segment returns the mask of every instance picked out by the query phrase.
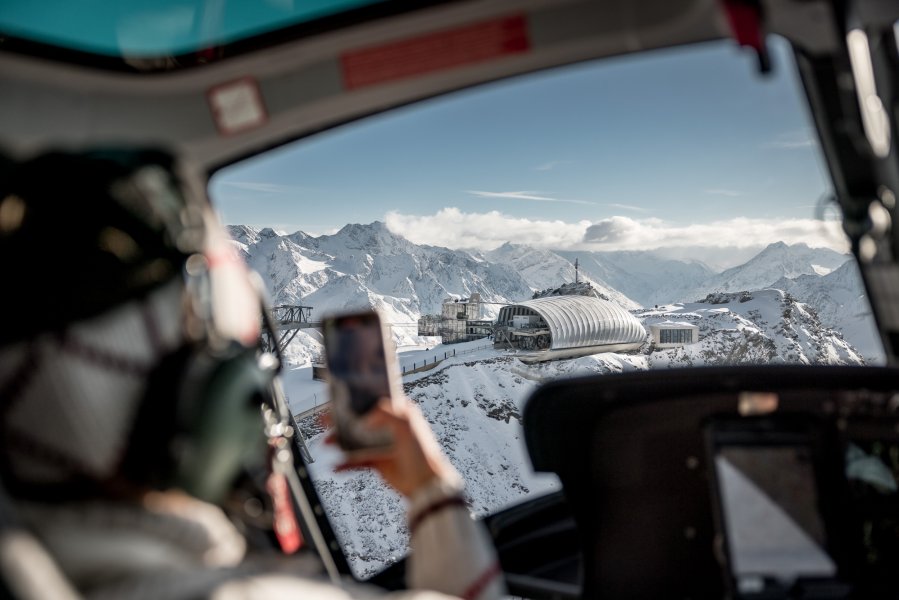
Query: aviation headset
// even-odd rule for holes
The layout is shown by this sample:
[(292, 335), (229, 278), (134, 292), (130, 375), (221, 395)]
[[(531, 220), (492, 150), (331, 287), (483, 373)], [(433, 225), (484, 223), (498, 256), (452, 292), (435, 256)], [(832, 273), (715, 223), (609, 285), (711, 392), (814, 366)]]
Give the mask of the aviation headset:
[[(164, 489), (175, 486), (205, 501), (220, 502), (243, 468), (265, 468), (267, 447), (259, 405), (275, 405), (272, 394), (278, 361), (260, 360), (257, 341), (260, 310), (237, 317), (247, 327), (241, 336), (222, 328), (215, 312), (234, 297), (251, 297), (259, 310), (263, 307), (260, 291), (252, 288), (240, 260), (219, 270), (210, 251), (210, 236), (218, 235), (205, 203), (184, 193), (169, 153), (154, 151), (119, 150), (81, 153), (50, 153), (15, 165), (0, 176), (0, 258), (4, 279), (20, 288), (0, 295), (0, 314), (4, 315), (0, 347), (30, 348), (36, 338), (64, 340), (70, 325), (95, 319), (125, 304), (143, 301), (166, 286), (183, 279), (184, 337), (156, 357), (134, 411), (126, 444), (112, 475), (99, 477), (77, 468), (50, 482), (30, 479), (26, 470), (11, 464), (7, 446), (0, 454), (0, 474), (12, 494), (37, 499), (92, 497), (124, 483)], [(0, 375), (0, 423), (4, 422), (29, 385), (29, 370), (41, 352), (26, 350), (29, 357), (15, 373)], [(35, 259), (49, 247), (60, 248), (49, 265)]]

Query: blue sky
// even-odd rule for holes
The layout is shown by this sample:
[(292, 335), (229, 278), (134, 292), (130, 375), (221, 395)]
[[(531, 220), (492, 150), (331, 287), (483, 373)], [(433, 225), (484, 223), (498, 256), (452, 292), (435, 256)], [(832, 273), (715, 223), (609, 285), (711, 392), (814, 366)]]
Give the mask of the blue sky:
[(414, 241), (451, 246), (494, 247), (503, 241), (534, 242), (549, 247), (616, 247), (760, 245), (779, 240), (838, 246), (841, 240), (822, 233), (822, 223), (813, 221), (816, 205), (830, 189), (791, 55), (783, 40), (771, 38), (776, 72), (767, 78), (756, 73), (754, 56), (725, 41), (582, 64), (506, 81), (436, 99), (327, 132), (221, 171), (213, 179), (210, 193), (225, 221), (321, 234), (348, 223), (382, 220)]

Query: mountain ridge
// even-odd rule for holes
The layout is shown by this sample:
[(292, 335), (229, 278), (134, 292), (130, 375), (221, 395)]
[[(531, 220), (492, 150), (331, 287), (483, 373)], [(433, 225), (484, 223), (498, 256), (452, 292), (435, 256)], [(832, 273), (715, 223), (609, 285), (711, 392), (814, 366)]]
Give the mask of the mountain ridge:
[[(393, 330), (399, 345), (418, 343), (415, 324), (421, 315), (439, 313), (444, 298), (462, 298), (478, 292), (485, 303), (482, 319), (494, 319), (500, 304), (524, 301), (540, 290), (554, 289), (575, 280), (574, 260), (579, 264), (578, 278), (592, 285), (597, 292), (629, 310), (679, 302), (694, 302), (712, 293), (729, 293), (774, 287), (792, 293), (822, 315), (822, 322), (829, 327), (842, 327), (868, 358), (880, 360), (882, 355), (875, 331), (872, 335), (870, 310), (858, 276), (841, 275), (841, 280), (827, 278), (851, 261), (849, 256), (826, 249), (777, 242), (767, 246), (747, 262), (716, 273), (698, 261), (667, 259), (658, 251), (589, 252), (583, 251), (554, 251), (508, 242), (491, 251), (475, 252), (414, 243), (391, 231), (382, 221), (367, 224), (349, 223), (333, 234), (312, 236), (300, 231), (282, 235), (269, 228), (228, 226), (236, 247), (252, 268), (261, 274), (275, 304), (301, 304), (314, 306), (317, 314), (364, 307), (380, 308), (397, 327)], [(835, 285), (841, 290), (838, 298), (827, 289)]]

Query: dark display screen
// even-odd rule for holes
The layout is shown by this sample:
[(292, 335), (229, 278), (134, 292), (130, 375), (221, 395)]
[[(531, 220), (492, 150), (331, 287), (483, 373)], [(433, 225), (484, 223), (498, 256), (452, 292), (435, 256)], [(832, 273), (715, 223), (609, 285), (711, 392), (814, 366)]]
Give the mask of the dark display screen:
[(715, 460), (721, 506), (732, 574), (739, 590), (745, 592), (763, 592), (767, 581), (774, 580), (786, 588), (800, 578), (819, 578), (836, 576), (836, 565), (825, 549), (826, 537), (824, 525), (818, 506), (818, 494), (810, 448), (803, 446), (786, 446), (727, 446), (718, 449)]
[(846, 478), (848, 482), (851, 511), (851, 536), (859, 555), (855, 556), (853, 568), (866, 593), (881, 596), (891, 593), (894, 597), (899, 588), (896, 582), (899, 569), (899, 484), (899, 440), (884, 438), (874, 440), (854, 438), (848, 443), (846, 453)]

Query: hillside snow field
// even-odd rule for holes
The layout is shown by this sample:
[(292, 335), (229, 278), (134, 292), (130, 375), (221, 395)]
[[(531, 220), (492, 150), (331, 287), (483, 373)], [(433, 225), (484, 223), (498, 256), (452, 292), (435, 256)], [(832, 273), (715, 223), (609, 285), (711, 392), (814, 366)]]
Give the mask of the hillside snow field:
[[(554, 477), (534, 473), (525, 450), (520, 418), (526, 400), (539, 383), (563, 377), (692, 366), (757, 363), (864, 364), (864, 358), (835, 330), (823, 326), (811, 310), (784, 291), (769, 289), (747, 293), (710, 295), (703, 303), (673, 304), (633, 312), (646, 324), (668, 321), (695, 323), (700, 329), (700, 342), (674, 349), (654, 349), (648, 342), (640, 352), (628, 354), (605, 353), (574, 359), (525, 365), (512, 353), (486, 348), (445, 360), (433, 370), (403, 378), (405, 392), (423, 410), (447, 456), (465, 479), (472, 509), (479, 516), (559, 488)], [(306, 431), (315, 461), (312, 474), (354, 570), (361, 575), (370, 575), (405, 554), (407, 542), (403, 501), (372, 473), (334, 473), (339, 453), (323, 443), (324, 432), (312, 424)], [(299, 396), (302, 385), (323, 386), (319, 383), (288, 378), (288, 395)], [(429, 351), (438, 354), (454, 346), (439, 346)], [(477, 342), (469, 342), (457, 348), (477, 348)]]
[(839, 330), (866, 358), (870, 362), (879, 364), (885, 362), (883, 348), (870, 305), (865, 294), (860, 272), (855, 261), (851, 260), (824, 276), (805, 274), (792, 279), (784, 277), (772, 283), (770, 287), (783, 290), (791, 294), (797, 299), (816, 311), (823, 325)]
[(822, 324), (816, 312), (788, 293), (775, 289), (766, 289), (751, 292), (710, 294), (703, 302), (670, 305), (636, 312), (637, 316), (642, 318), (645, 325), (669, 320), (688, 322), (698, 326), (700, 341), (696, 344), (653, 353), (649, 368), (751, 363), (762, 364), (788, 363), (850, 365), (866, 363), (864, 356), (844, 338), (841, 332)]
[[(520, 419), (523, 403), (536, 386), (535, 382), (515, 373), (517, 360), (489, 349), (480, 353), (446, 360), (435, 370), (407, 377), (403, 384), (407, 396), (421, 408), (444, 451), (465, 481), (472, 511), (480, 516), (521, 501), (531, 495), (546, 493), (560, 487), (552, 475), (535, 474), (526, 455)], [(308, 447), (316, 461), (311, 467), (312, 476), (351, 564), (358, 575), (370, 575), (406, 553), (408, 541), (403, 500), (372, 472), (335, 473), (333, 469), (340, 454), (324, 442), (324, 431), (314, 432)]]

